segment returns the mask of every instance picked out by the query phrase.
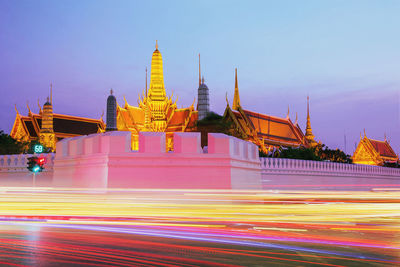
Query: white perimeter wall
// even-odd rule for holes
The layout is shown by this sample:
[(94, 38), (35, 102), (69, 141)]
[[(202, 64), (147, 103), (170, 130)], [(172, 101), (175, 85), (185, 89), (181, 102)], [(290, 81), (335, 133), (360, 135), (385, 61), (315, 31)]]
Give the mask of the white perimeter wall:
[(337, 163), (329, 162), (300, 160), (292, 159), (270, 158), (261, 158), (263, 189), (280, 189), (295, 190), (302, 189), (307, 190), (311, 189), (336, 190), (369, 190), (379, 188), (383, 188), (400, 186), (400, 169), (366, 165)]

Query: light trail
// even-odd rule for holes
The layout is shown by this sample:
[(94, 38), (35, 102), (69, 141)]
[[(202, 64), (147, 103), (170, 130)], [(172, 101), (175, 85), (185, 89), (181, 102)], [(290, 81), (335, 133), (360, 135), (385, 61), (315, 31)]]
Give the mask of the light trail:
[[(172, 266), (178, 262), (180, 266), (217, 265), (258, 265), (263, 262), (293, 266), (300, 264), (334, 266), (350, 266), (354, 263), (363, 262), (384, 266), (400, 265), (400, 196), (396, 191), (346, 192), (318, 191), (286, 191), (184, 190), (130, 190), (116, 189), (110, 190), (64, 189), (2, 188), (0, 199), (0, 257), (11, 264), (34, 265), (48, 261), (58, 264), (72, 264), (84, 259), (84, 264), (98, 266), (106, 264), (125, 266), (134, 265), (155, 266), (148, 261), (150, 254), (156, 266)], [(71, 248), (82, 246), (81, 252), (76, 256)], [(118, 243), (108, 243), (112, 238)], [(53, 246), (60, 247), (58, 252)]]

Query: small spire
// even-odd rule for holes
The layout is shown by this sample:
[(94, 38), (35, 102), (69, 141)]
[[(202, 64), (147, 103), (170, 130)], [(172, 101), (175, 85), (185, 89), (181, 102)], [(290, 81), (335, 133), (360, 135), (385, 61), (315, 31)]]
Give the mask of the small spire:
[(366, 132), (364, 127), (364, 137), (366, 137)]
[(199, 54), (199, 87), (201, 84), (201, 71), (200, 56), (200, 52)]
[(157, 51), (158, 49), (158, 41), (156, 39), (156, 44), (155, 47)]
[(384, 141), (387, 142), (387, 137), (385, 132), (384, 135)]
[(205, 82), (204, 75), (202, 78), (202, 84), (206, 83)]
[(238, 84), (237, 75), (237, 68), (235, 68), (235, 88), (238, 88)]
[(111, 87), (110, 91), (110, 95), (113, 95), (113, 89)]
[(298, 115), (296, 111), (295, 125), (299, 124), (298, 123)]
[[(50, 83), (50, 104), (52, 104), (52, 83)], [(48, 101), (49, 103), (49, 100)]]
[(288, 104), (288, 107), (287, 114), (286, 118), (289, 119), (290, 112), (290, 108)]
[(39, 108), (39, 113), (42, 113), (42, 110), (40, 105), (39, 98), (38, 99), (37, 103)]
[(27, 106), (29, 113), (28, 111), (29, 116), (32, 114), (29, 106), (29, 102), (27, 100)]
[(234, 97), (232, 107), (235, 111), (236, 110), (238, 109), (240, 105), (240, 101), (238, 85), (237, 74), (237, 68), (235, 68), (235, 86)]
[(147, 88), (147, 67), (146, 65), (145, 72), (145, 88), (146, 92), (145, 90), (146, 96), (147, 99), (147, 93), (148, 95)]
[(47, 102), (49, 102), (49, 97), (47, 97)]

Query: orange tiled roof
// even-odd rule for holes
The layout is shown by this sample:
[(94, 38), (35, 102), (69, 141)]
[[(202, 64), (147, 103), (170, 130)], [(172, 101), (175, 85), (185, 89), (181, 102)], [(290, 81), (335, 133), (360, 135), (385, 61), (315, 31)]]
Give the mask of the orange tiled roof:
[[(286, 142), (293, 143), (302, 143), (302, 137), (299, 133), (299, 129), (288, 119), (281, 118), (253, 112), (246, 110), (242, 110), (246, 115), (252, 124), (252, 127), (256, 130), (259, 137), (263, 137), (267, 139)], [(245, 123), (244, 120), (239, 118), (240, 123)], [(241, 115), (237, 112), (233, 112), (236, 116)]]
[(384, 157), (390, 157), (397, 158), (397, 156), (396, 154), (391, 147), (386, 141), (381, 141), (370, 139), (369, 138), (370, 143), (379, 154)]

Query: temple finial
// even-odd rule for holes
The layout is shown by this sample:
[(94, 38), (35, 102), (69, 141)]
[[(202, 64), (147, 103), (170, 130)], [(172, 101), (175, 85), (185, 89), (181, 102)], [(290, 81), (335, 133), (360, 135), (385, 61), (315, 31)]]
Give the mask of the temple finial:
[(299, 124), (298, 123), (298, 115), (296, 111), (295, 125)]
[(307, 94), (307, 117), (306, 130), (305, 137), (307, 140), (311, 145), (311, 146), (315, 146), (317, 144), (314, 138), (316, 137), (313, 135), (310, 120), (309, 103), (309, 97)]
[(39, 97), (37, 102), (39, 109), (39, 113), (42, 113), (42, 110), (40, 104)]
[(364, 137), (366, 137), (366, 132), (364, 127)]
[(49, 97), (47, 97), (47, 102), (49, 102)]
[(29, 102), (27, 100), (27, 104), (28, 112), (29, 116), (32, 114), (29, 106)]
[(288, 107), (287, 114), (286, 118), (289, 119), (290, 112), (290, 108), (288, 104)]
[(205, 81), (204, 76), (202, 76), (202, 82), (204, 85)]
[[(50, 83), (50, 103), (52, 106), (52, 83)], [(48, 100), (48, 102), (49, 102), (49, 101)]]
[(200, 52), (198, 56), (199, 56), (199, 87), (201, 84), (201, 71), (200, 56)]
[(156, 39), (156, 44), (155, 47), (157, 51), (158, 49), (158, 41)]
[(148, 94), (147, 89), (147, 67), (146, 65), (145, 72), (145, 88), (146, 92), (145, 90), (146, 95), (146, 99)]
[(240, 107), (240, 101), (238, 85), (237, 74), (237, 68), (235, 68), (235, 86), (234, 97), (232, 107), (235, 111), (236, 110)]
[(18, 112), (16, 104), (15, 105), (15, 110), (18, 115), (20, 113)]
[(387, 137), (385, 132), (384, 135), (384, 141), (387, 142)]
[(113, 95), (113, 89), (111, 87), (110, 91), (110, 95)]
[(228, 93), (226, 91), (226, 98), (227, 106), (229, 106)]

